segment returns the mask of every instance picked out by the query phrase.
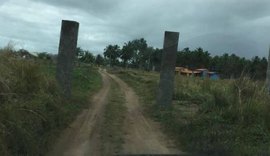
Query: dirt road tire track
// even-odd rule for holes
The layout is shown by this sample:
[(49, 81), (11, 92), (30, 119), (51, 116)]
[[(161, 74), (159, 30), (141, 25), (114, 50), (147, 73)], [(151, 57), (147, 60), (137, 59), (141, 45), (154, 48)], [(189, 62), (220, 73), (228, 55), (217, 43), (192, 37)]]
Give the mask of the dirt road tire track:
[(101, 155), (100, 134), (100, 125), (102, 121), (104, 108), (107, 103), (108, 99), (108, 95), (111, 85), (111, 79), (112, 79), (119, 84), (121, 90), (124, 92), (126, 101), (127, 113), (124, 124), (124, 129), (126, 134), (124, 136), (124, 142), (122, 149), (124, 150), (119, 153), (120, 155), (124, 154), (185, 154), (174, 146), (173, 142), (167, 138), (161, 133), (159, 124), (151, 120), (143, 115), (138, 96), (135, 93), (126, 83), (116, 76), (100, 70), (99, 72), (102, 76), (103, 84), (101, 90), (93, 96), (90, 108), (82, 111), (82, 112), (70, 126), (62, 134), (56, 143), (52, 151), (47, 156), (97, 156)]
[(146, 117), (143, 115), (141, 107), (139, 103), (139, 99), (131, 87), (129, 87), (126, 83), (116, 76), (110, 74), (110, 77), (117, 82), (125, 94), (127, 110), (127, 115), (124, 126), (127, 134), (124, 136), (125, 140), (121, 154), (186, 154), (179, 150), (175, 147), (173, 142), (169, 139), (161, 132), (159, 124)]
[(70, 127), (65, 130), (60, 137), (56, 143), (56, 144), (51, 152), (49, 152), (48, 156), (82, 156), (87, 155), (91, 156), (91, 155), (95, 156), (100, 155), (99, 128), (99, 124), (103, 114), (102, 115), (104, 107), (107, 102), (107, 98), (109, 90), (111, 85), (111, 81), (109, 77), (105, 72), (100, 70), (100, 75), (101, 73), (103, 83), (102, 87), (98, 93), (94, 95), (89, 108), (82, 111), (82, 112), (70, 126)]

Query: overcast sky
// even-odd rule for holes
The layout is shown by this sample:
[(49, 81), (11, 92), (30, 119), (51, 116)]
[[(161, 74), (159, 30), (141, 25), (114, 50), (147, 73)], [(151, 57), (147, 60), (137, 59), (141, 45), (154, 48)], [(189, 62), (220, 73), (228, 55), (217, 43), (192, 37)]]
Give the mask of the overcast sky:
[(162, 48), (164, 32), (165, 30), (180, 32), (179, 50), (189, 46), (191, 49), (199, 47), (209, 51), (213, 55), (217, 55), (225, 53), (235, 53), (240, 56), (251, 57), (256, 55), (263, 56), (267, 56), (270, 40), (270, 0), (0, 0), (0, 47), (4, 47), (9, 41), (13, 41), (17, 48), (23, 48), (32, 51), (46, 51), (52, 53), (57, 53), (62, 19), (69, 20), (74, 20), (80, 22), (78, 46), (84, 49), (87, 49), (95, 53), (103, 53), (103, 49), (109, 44), (117, 44), (122, 46), (124, 42), (138, 38), (144, 37), (150, 46)]

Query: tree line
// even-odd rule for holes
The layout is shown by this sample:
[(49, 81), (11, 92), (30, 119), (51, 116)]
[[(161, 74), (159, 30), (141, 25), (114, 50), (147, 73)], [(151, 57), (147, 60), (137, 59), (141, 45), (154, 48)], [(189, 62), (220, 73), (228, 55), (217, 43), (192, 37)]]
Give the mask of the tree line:
[[(267, 65), (268, 63), (265, 57), (260, 57), (256, 56), (250, 59), (244, 57), (240, 57), (235, 54), (230, 54), (226, 53), (220, 56), (211, 56), (209, 52), (204, 50), (203, 48), (199, 48), (192, 50), (189, 48), (185, 48), (182, 50), (177, 52), (176, 66), (180, 66), (190, 68), (190, 69), (205, 68), (209, 69), (209, 70), (218, 72), (222, 78), (235, 78), (239, 77), (243, 74), (257, 80), (261, 80), (265, 79), (266, 75)], [(137, 68), (147, 70), (153, 70), (160, 71), (162, 53), (162, 49), (152, 47), (147, 45), (147, 41), (143, 38), (125, 42), (122, 48), (118, 45), (108, 45), (104, 50), (104, 56), (107, 64), (114, 66), (118, 66), (132, 68)]]
[[(80, 63), (92, 64), (101, 65), (105, 65), (105, 61), (102, 55), (101, 54), (97, 54), (96, 56), (91, 52), (89, 50), (85, 50), (80, 47), (77, 47), (75, 53), (75, 62)], [(45, 52), (39, 52), (41, 53), (37, 53), (37, 57), (40, 59), (46, 60), (50, 60), (55, 59), (55, 61), (57, 56), (58, 55)]]
[(223, 78), (235, 78), (239, 77), (243, 74), (257, 80), (261, 80), (265, 79), (266, 75), (266, 72), (268, 63), (266, 58), (265, 57), (259, 58), (261, 57), (256, 56), (250, 59), (246, 59), (245, 57), (240, 57), (235, 54), (230, 54), (226, 53), (220, 56), (211, 56), (209, 52), (208, 51), (204, 51), (202, 48), (198, 48), (194, 50), (190, 50), (189, 48), (184, 48), (184, 49), (178, 52), (177, 55), (177, 65), (180, 66), (186, 66), (192, 69), (199, 68), (207, 68), (210, 70), (218, 72)]
[(119, 45), (108, 45), (104, 50), (104, 55), (105, 59), (109, 60), (108, 63), (112, 66), (119, 66), (131, 68), (136, 68), (148, 70), (155, 69), (155, 70), (159, 70), (161, 62), (161, 60), (162, 50), (160, 49), (149, 46), (144, 38), (140, 38), (142, 39), (137, 39), (124, 43), (123, 47), (121, 49)]
[[(235, 54), (230, 54), (226, 53), (222, 55), (218, 56), (213, 56), (207, 51), (202, 48), (197, 48), (192, 50), (189, 48), (185, 48), (177, 52), (176, 66), (180, 66), (190, 68), (188, 69), (206, 68), (212, 71), (218, 72), (222, 78), (235, 78), (239, 77), (243, 74), (257, 80), (264, 80), (266, 76), (266, 73), (268, 61), (265, 57), (261, 57), (255, 56), (250, 59), (244, 57), (240, 57)], [(156, 48), (149, 46), (144, 38), (136, 39), (131, 41), (125, 42), (121, 48), (119, 45), (109, 45), (104, 49), (103, 56), (100, 54), (95, 55), (91, 52), (89, 50), (85, 50), (79, 47), (76, 50), (76, 62), (80, 62), (85, 63), (101, 65), (115, 66), (127, 68), (137, 68), (143, 70), (152, 70), (159, 71), (161, 66), (162, 49)], [(42, 53), (38, 53), (38, 58), (45, 59), (52, 59), (57, 56), (49, 53), (44, 52)], [(17, 54), (25, 54), (29, 51), (22, 49), (17, 51), (16, 50)]]

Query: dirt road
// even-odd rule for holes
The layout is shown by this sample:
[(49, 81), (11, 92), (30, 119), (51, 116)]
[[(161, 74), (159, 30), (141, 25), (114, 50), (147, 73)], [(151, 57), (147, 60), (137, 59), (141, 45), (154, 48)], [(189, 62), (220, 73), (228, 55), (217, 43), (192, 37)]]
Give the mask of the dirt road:
[(117, 77), (113, 75), (110, 75), (120, 86), (123, 90), (125, 94), (126, 103), (128, 110), (126, 119), (124, 127), (127, 134), (125, 136), (125, 142), (123, 146), (123, 150), (120, 154), (185, 154), (177, 149), (174, 145), (172, 141), (168, 139), (165, 135), (161, 133), (159, 124), (154, 122), (148, 118), (143, 115), (142, 110), (139, 103), (139, 98), (135, 93), (132, 88), (130, 88), (127, 84)]
[(102, 78), (103, 82), (103, 86), (99, 92), (95, 94), (92, 100), (90, 108), (83, 111), (77, 118), (70, 126), (70, 127), (63, 132), (56, 144), (51, 152), (49, 152), (48, 156), (80, 156), (91, 155), (96, 156), (100, 155), (99, 144), (99, 127), (98, 125), (102, 117), (103, 109), (107, 101), (107, 96), (110, 89), (110, 78), (104, 72), (100, 71)]
[(174, 146), (172, 141), (167, 138), (161, 133), (159, 124), (154, 122), (143, 115), (139, 102), (139, 98), (132, 89), (124, 82), (120, 79), (114, 75), (109, 74), (104, 71), (100, 71), (103, 81), (103, 86), (101, 90), (96, 94), (94, 96), (89, 109), (83, 111), (77, 118), (70, 126), (70, 128), (66, 129), (62, 134), (53, 149), (47, 156), (79, 156), (90, 155), (97, 156), (101, 155), (100, 146), (100, 124), (102, 121), (102, 117), (105, 105), (107, 104), (107, 100), (108, 93), (110, 89), (112, 79), (117, 82), (122, 90), (124, 91), (125, 95), (127, 111), (124, 126), (125, 131), (124, 138), (123, 150), (118, 154), (184, 154), (179, 150), (177, 150)]

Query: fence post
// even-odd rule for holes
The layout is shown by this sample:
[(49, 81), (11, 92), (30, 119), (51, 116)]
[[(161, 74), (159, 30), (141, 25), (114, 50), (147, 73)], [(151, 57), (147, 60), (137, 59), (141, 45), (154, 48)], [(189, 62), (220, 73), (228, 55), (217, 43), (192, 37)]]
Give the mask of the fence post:
[(269, 95), (270, 93), (270, 49), (269, 47), (269, 51), (268, 62), (268, 66), (266, 76), (266, 85), (268, 93)]
[(172, 103), (173, 94), (174, 90), (174, 80), (175, 72), (176, 56), (178, 47), (179, 33), (177, 32), (171, 32), (165, 31), (164, 43), (163, 46), (162, 59), (160, 77), (159, 87), (157, 101), (157, 105), (164, 107), (170, 107)]
[(65, 97), (67, 98), (71, 96), (71, 86), (72, 70), (74, 62), (77, 44), (78, 35), (79, 23), (75, 21), (72, 21), (62, 20), (62, 24), (60, 38), (59, 48), (57, 60), (56, 78), (60, 86), (63, 91)]

